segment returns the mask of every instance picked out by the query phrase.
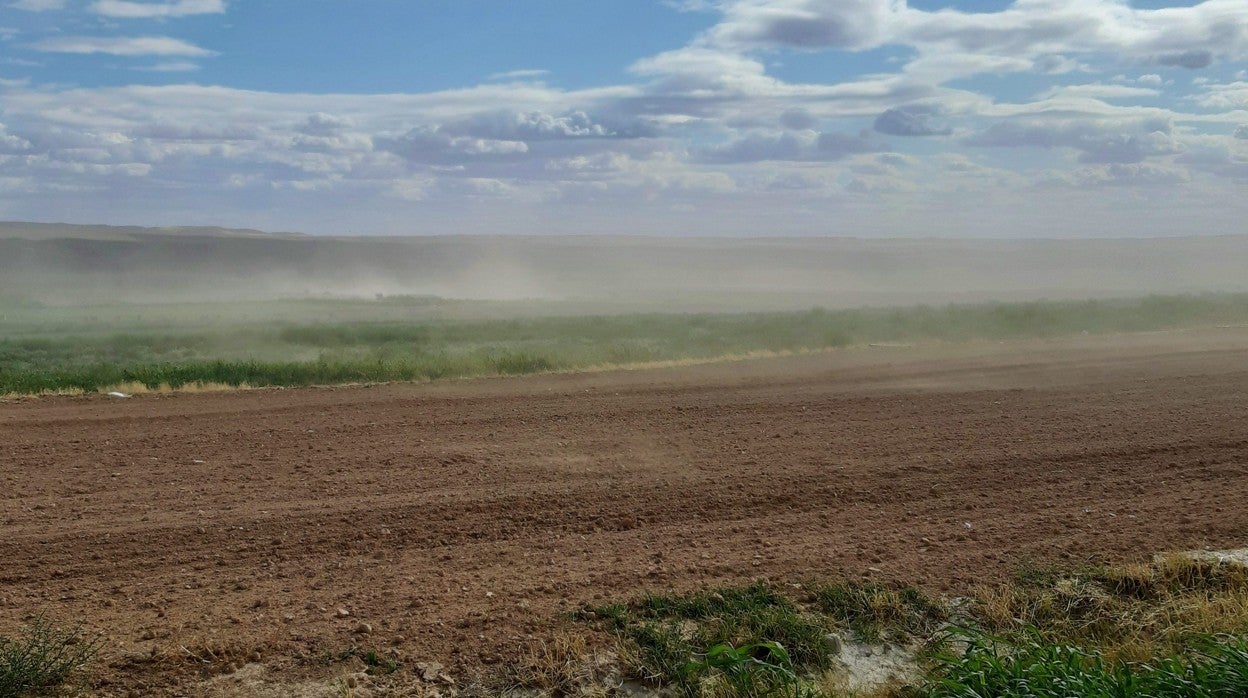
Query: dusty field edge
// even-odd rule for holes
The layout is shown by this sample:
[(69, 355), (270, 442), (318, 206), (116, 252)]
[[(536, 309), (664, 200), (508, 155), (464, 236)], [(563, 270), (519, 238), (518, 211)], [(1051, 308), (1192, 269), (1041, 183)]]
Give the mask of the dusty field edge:
[(621, 373), (760, 361), (772, 359), (908, 349), (1013, 347), (1040, 342), (1057, 343), (1091, 339), (1105, 340), (1138, 338), (1193, 333), (1248, 329), (1248, 325), (1216, 325), (1132, 332), (1115, 332), (1002, 339), (979, 338), (956, 342), (936, 340), (920, 342), (876, 342), (843, 346), (780, 351), (758, 351), (655, 361), (612, 364), (600, 364), (511, 374), (491, 373), (424, 380), (355, 382), (281, 386), (234, 385), (219, 383), (189, 383), (175, 388), (166, 384), (153, 388), (134, 382), (107, 386), (93, 392), (74, 389), (42, 391), (38, 393), (0, 393), (0, 403), (65, 398), (110, 399), (127, 399), (139, 396), (303, 390), (326, 390), (411, 385), (451, 384), (472, 382), (521, 380), (535, 376), (562, 376)]
[[(652, 595), (583, 607), (562, 615), (560, 626), (549, 635), (531, 638), (513, 661), (500, 666), (480, 666), (453, 677), (440, 662), (412, 662), (370, 645), (368, 628), (362, 626), (349, 648), (309, 659), (247, 657), (234, 659), (203, 656), (181, 647), (181, 653), (126, 658), (108, 667), (113, 673), (154, 669), (186, 676), (176, 694), (199, 697), (381, 698), (385, 696), (551, 698), (563, 696), (655, 698), (682, 695), (746, 698), (764, 689), (814, 698), (918, 698), (948, 674), (951, 664), (983, 638), (994, 643), (1026, 643), (1030, 637), (1074, 647), (1138, 671), (1170, 658), (1199, 656), (1204, 639), (1242, 643), (1248, 632), (1248, 548), (1156, 554), (1150, 561), (1106, 566), (1032, 568), (1019, 563), (1014, 581), (980, 588), (963, 597), (934, 597), (912, 587), (835, 578), (707, 588), (675, 596)], [(756, 657), (752, 689), (728, 682), (726, 670), (707, 663), (717, 649), (748, 646)], [(60, 689), (72, 695), (145, 695), (140, 688), (109, 693), (110, 682), (94, 682), (95, 667), (86, 658), (64, 675)], [(88, 647), (93, 640), (72, 629), (53, 628), (49, 637), (67, 647)], [(766, 622), (771, 634), (756, 637), (751, 614), (778, 610), (782, 616)], [(726, 645), (709, 646), (704, 627), (737, 637)], [(661, 627), (670, 618), (673, 639), (665, 640), (644, 629)], [(811, 657), (799, 634), (809, 631), (820, 657)], [(782, 655), (759, 655), (770, 642), (780, 642)], [(672, 649), (684, 639), (690, 643), (683, 649)], [(1056, 600), (1067, 605), (1044, 610)], [(670, 662), (687, 655), (687, 665)], [(0, 661), (0, 685), (7, 665)], [(1093, 628), (1087, 613), (1098, 614)]]

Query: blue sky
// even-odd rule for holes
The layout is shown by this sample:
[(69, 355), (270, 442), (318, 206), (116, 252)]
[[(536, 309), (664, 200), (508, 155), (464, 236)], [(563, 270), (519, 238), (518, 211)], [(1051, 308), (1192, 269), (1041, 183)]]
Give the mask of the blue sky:
[[(519, 3), (496, 0), (244, 0), (231, 3), (204, 3), (226, 11), (178, 17), (135, 18), (127, 21), (92, 13), (90, 3), (65, 3), (60, 9), (37, 12), (6, 11), (6, 25), (28, 33), (31, 38), (69, 34), (116, 37), (151, 35), (172, 36), (217, 54), (194, 62), (194, 81), (257, 90), (360, 93), (432, 91), (457, 88), (488, 80), (494, 75), (519, 70), (558, 70), (558, 84), (569, 89), (625, 79), (627, 66), (638, 57), (680, 47), (692, 35), (712, 24), (706, 13), (679, 12), (664, 4), (614, 0), (527, 0)], [(63, 55), (26, 71), (33, 78), (91, 86), (168, 83), (169, 77), (135, 76), (134, 71), (174, 62), (143, 55), (105, 60), (90, 56)]]
[(1073, 237), (1243, 232), (1248, 206), (1248, 4), (1242, 0), (1169, 1), (1163, 0), (654, 0), (0, 0), (0, 219), (163, 225), (212, 224), (327, 233), (485, 233)]

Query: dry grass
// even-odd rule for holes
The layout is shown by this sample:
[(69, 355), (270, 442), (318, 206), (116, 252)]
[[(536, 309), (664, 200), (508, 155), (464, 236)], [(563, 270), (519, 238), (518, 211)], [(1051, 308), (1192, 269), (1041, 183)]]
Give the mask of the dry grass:
[(345, 671), (334, 676), (288, 682), (274, 679), (261, 664), (249, 664), (230, 674), (214, 676), (188, 692), (190, 698), (451, 698), (458, 695), (457, 691), (429, 685), (410, 674), (376, 677), (360, 672)]
[(611, 694), (611, 687), (620, 682), (616, 655), (591, 651), (583, 634), (560, 633), (548, 641), (541, 641), (525, 652), (513, 668), (508, 682), (514, 688), (526, 689), (543, 696), (587, 698), (604, 698)]
[(19, 401), (34, 400), (43, 397), (72, 396), (80, 396), (85, 394), (85, 391), (77, 388), (64, 388), (62, 389), (47, 389), (34, 393), (24, 393), (14, 392), (0, 393), (0, 401)]
[(1144, 661), (1156, 656), (1180, 653), (1198, 636), (1248, 633), (1248, 569), (1242, 565), (1186, 555), (1168, 555), (1150, 563), (1089, 570), (1070, 574), (1032, 573), (1016, 584), (980, 590), (971, 608), (972, 620), (991, 632), (1008, 633), (1034, 627), (1046, 641), (1073, 643), (1100, 650), (1109, 661)]
[(890, 639), (905, 641), (911, 638), (930, 636), (950, 618), (947, 609), (914, 588), (886, 586), (853, 582), (841, 582), (815, 588), (815, 597), (818, 608), (832, 620), (835, 627), (849, 629), (860, 641), (872, 643)]
[(891, 681), (881, 685), (857, 690), (848, 689), (845, 675), (841, 671), (834, 670), (826, 672), (814, 681), (812, 687), (817, 698), (898, 698), (913, 697), (913, 693), (907, 693), (907, 686), (899, 681)]
[(844, 347), (833, 347), (829, 348), (805, 348), (790, 350), (762, 350), (732, 353), (707, 357), (695, 357), (676, 359), (628, 362), (610, 362), (596, 364), (582, 368), (562, 369), (553, 371), (549, 373), (563, 374), (593, 371), (642, 370), (670, 368), (678, 368), (714, 364), (830, 353), (844, 349)]
[(103, 394), (111, 392), (118, 392), (131, 395), (140, 394), (200, 393), (245, 390), (254, 389), (251, 385), (244, 383), (236, 386), (223, 383), (207, 382), (199, 382), (189, 383), (175, 387), (165, 383), (155, 387), (150, 387), (138, 382), (128, 382), (100, 388), (97, 392)]
[[(150, 387), (138, 382), (123, 382), (102, 387), (90, 393), (101, 395), (116, 392), (128, 395), (188, 393), (208, 393), (256, 389), (252, 385), (245, 383), (236, 386), (223, 383), (209, 382), (188, 383), (180, 386), (174, 387), (166, 383), (154, 387)], [(34, 394), (16, 393), (0, 393), (0, 401), (21, 401), (49, 397), (75, 397), (89, 394), (88, 391), (77, 388), (46, 389)]]

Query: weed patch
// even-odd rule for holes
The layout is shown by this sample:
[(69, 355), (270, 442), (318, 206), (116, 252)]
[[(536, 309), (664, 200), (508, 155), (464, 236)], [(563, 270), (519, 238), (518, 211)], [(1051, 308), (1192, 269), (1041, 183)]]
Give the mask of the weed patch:
[(844, 581), (809, 587), (798, 601), (763, 583), (670, 596), (649, 595), (629, 604), (617, 604), (582, 610), (577, 617), (595, 623), (617, 637), (626, 674), (685, 696), (717, 698), (845, 698), (850, 685), (846, 680), (849, 665), (873, 654), (862, 646), (841, 649), (829, 631), (849, 631), (846, 641), (911, 653), (924, 678), (907, 675), (908, 685), (895, 678), (862, 690), (879, 698), (1042, 698), (1147, 696), (1153, 698), (1248, 696), (1248, 570), (1238, 563), (1176, 554), (1149, 563), (1066, 571), (1054, 568), (1026, 568), (1013, 583), (987, 589), (955, 607), (910, 588)]
[(851, 630), (861, 642), (876, 643), (886, 640), (900, 640), (932, 634), (950, 618), (946, 607), (913, 588), (888, 588), (881, 585), (843, 582), (823, 586), (816, 591), (817, 606), (839, 626)]
[(0, 696), (9, 697), (48, 694), (60, 689), (88, 667), (94, 659), (101, 645), (101, 641), (87, 637), (81, 630), (58, 628), (41, 617), (33, 621), (21, 636), (14, 640), (0, 635)]
[(1142, 663), (1109, 662), (1100, 652), (1045, 640), (1041, 633), (1030, 631), (1025, 638), (1014, 637), (1009, 640), (963, 629), (953, 635), (954, 644), (963, 644), (963, 651), (941, 655), (926, 684), (912, 691), (912, 695), (928, 698), (1060, 698), (1116, 698), (1130, 696), (1146, 696), (1150, 698), (1225, 698), (1248, 695), (1248, 643), (1239, 638), (1204, 639), (1186, 655), (1165, 657)]
[(794, 672), (792, 660), (783, 646), (776, 642), (762, 642), (737, 648), (727, 644), (716, 645), (707, 650), (704, 657), (691, 663), (699, 671), (716, 673), (715, 677), (706, 692), (712, 695), (735, 696), (773, 696), (777, 698), (817, 698), (815, 691)]
[(760, 582), (746, 587), (721, 589), (671, 597), (650, 595), (635, 604), (607, 606), (581, 612), (582, 619), (602, 619), (606, 628), (628, 644), (625, 655), (631, 658), (633, 675), (650, 683), (672, 685), (687, 695), (698, 695), (705, 681), (728, 681), (723, 664), (744, 651), (751, 658), (740, 671), (749, 670), (749, 680), (771, 681), (780, 675), (766, 666), (784, 667), (785, 671), (802, 673), (829, 668), (832, 660), (832, 645), (822, 620), (799, 609), (797, 605)]
[(1028, 571), (1017, 583), (980, 591), (970, 609), (972, 622), (986, 630), (1009, 637), (1019, 633), (1038, 633), (1041, 639), (1054, 644), (1071, 643), (1096, 649), (1111, 660), (1142, 660), (1181, 652), (1195, 640), (1209, 635), (1248, 634), (1248, 569), (1238, 564), (1173, 555), (1151, 563), (1090, 569), (1068, 573)]
[(363, 647), (352, 644), (344, 649), (338, 650), (327, 650), (311, 659), (312, 664), (320, 666), (334, 666), (346, 664), (355, 666), (365, 673), (374, 676), (387, 676), (397, 672), (404, 667), (393, 653), (385, 653), (373, 648)]

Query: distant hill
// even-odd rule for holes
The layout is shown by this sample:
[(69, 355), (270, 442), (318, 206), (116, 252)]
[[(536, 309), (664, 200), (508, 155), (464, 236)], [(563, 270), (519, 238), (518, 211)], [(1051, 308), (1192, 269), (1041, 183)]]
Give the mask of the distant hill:
[(261, 237), (290, 236), (293, 234), (278, 234), (248, 229), (232, 229), (216, 227), (178, 227), (156, 228), (132, 226), (80, 225), (70, 224), (0, 221), (0, 239), (16, 238), (30, 240), (72, 239), (87, 240), (134, 240), (153, 235), (199, 237)]
[(723, 310), (952, 302), (991, 299), (1070, 298), (1212, 291), (1248, 291), (1248, 236), (1086, 240), (870, 240), (841, 238), (729, 239), (641, 237), (333, 237), (214, 228), (149, 228), (0, 222), (0, 296), (49, 303), (180, 301), (316, 296), (431, 295), (462, 298), (503, 299), (534, 298), (591, 301), (648, 309)]

